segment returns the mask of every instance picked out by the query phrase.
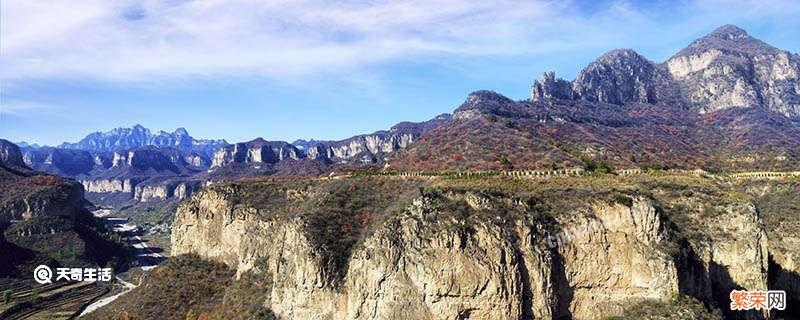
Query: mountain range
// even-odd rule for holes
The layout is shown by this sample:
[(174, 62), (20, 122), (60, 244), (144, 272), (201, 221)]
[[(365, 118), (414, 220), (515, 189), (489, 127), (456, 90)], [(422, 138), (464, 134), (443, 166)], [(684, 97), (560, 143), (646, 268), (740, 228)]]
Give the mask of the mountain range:
[(117, 128), (107, 132), (95, 132), (88, 135), (76, 143), (63, 143), (57, 148), (66, 149), (75, 149), (96, 152), (103, 152), (127, 150), (145, 146), (170, 147), (186, 151), (191, 151), (196, 152), (210, 158), (218, 148), (227, 144), (226, 140), (220, 139), (216, 140), (196, 139), (189, 135), (186, 129), (180, 127), (171, 133), (163, 131), (152, 133), (149, 129), (137, 124), (130, 128)]
[(352, 170), (429, 171), (561, 169), (581, 167), (588, 163), (605, 162), (618, 168), (653, 166), (665, 168), (703, 169), (709, 171), (800, 170), (800, 56), (768, 45), (734, 26), (726, 25), (695, 41), (664, 62), (656, 63), (629, 49), (612, 50), (588, 65), (571, 81), (558, 78), (549, 70), (531, 84), (530, 99), (514, 100), (492, 91), (475, 91), (451, 114), (444, 114), (420, 123), (402, 122), (388, 129), (337, 141), (297, 140), (292, 143), (258, 138), (250, 141), (230, 144), (223, 140), (194, 139), (184, 128), (154, 133), (141, 125), (90, 134), (76, 143), (66, 143), (54, 148), (29, 145), (22, 148), (25, 164), (35, 169), (81, 180), (89, 194), (123, 193), (127, 196), (113, 197), (115, 203), (122, 199), (166, 199), (176, 195), (184, 197), (204, 184), (233, 179), (270, 175), (289, 176), (317, 176)]
[(728, 24), (697, 40), (663, 63), (654, 63), (632, 50), (611, 50), (584, 68), (572, 82), (556, 78), (553, 72), (547, 72), (532, 85), (530, 100), (514, 101), (495, 92), (481, 91), (472, 93), (453, 115), (453, 120), (422, 137), (411, 147), (395, 155), (389, 160), (393, 167), (402, 170), (477, 170), (562, 168), (582, 166), (588, 158), (592, 161), (606, 161), (618, 167), (636, 168), (647, 165), (690, 169), (699, 168), (711, 171), (760, 170), (797, 170), (800, 152), (800, 56), (773, 47), (748, 35), (744, 30)]

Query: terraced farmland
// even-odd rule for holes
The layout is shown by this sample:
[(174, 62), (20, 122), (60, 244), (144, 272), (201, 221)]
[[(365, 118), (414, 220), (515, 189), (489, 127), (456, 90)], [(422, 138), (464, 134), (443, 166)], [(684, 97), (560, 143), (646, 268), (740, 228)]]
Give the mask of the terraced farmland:
[(0, 319), (14, 320), (19, 319), (70, 319), (77, 315), (86, 304), (107, 293), (110, 289), (110, 285), (103, 283), (79, 282), (57, 282), (50, 284), (42, 285), (29, 281), (9, 279), (0, 279), (0, 291), (12, 290), (11, 298), (8, 304), (0, 306)]

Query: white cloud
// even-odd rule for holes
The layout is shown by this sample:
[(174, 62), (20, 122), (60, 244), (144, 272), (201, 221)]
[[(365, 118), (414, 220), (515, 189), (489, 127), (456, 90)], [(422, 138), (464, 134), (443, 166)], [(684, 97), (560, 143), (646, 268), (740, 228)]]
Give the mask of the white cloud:
[(34, 115), (48, 114), (52, 115), (56, 114), (61, 107), (26, 101), (4, 101), (0, 103), (0, 116), (9, 116), (24, 117)]
[(593, 14), (580, 14), (576, 4), (541, 0), (525, 1), (418, 0), (400, 1), (355, 1), (295, 0), (291, 1), (221, 0), (191, 1), (174, 0), (120, 1), (93, 0), (52, 1), (44, 0), (4, 0), (2, 4), (0, 40), (0, 77), (5, 80), (62, 78), (152, 82), (173, 77), (251, 75), (270, 77), (283, 77), (345, 71), (381, 62), (418, 57), (526, 54), (605, 46), (635, 32), (638, 26), (652, 26), (650, 19), (625, 1), (618, 1)]
[(1, 55), (2, 77), (6, 79), (63, 77), (133, 80), (157, 76), (212, 75), (243, 73), (270, 76), (298, 75), (334, 70), (342, 70), (397, 58), (448, 54), (469, 55), (513, 53), (522, 50), (546, 50), (555, 45), (569, 45), (555, 41), (536, 43), (543, 34), (555, 31), (562, 5), (540, 1), (502, 1), (494, 3), (463, 0), (439, 1), (414, 0), (410, 1), (344, 2), (318, 1), (166, 1), (122, 2), (99, 0), (64, 1), (28, 0), (3, 0)]

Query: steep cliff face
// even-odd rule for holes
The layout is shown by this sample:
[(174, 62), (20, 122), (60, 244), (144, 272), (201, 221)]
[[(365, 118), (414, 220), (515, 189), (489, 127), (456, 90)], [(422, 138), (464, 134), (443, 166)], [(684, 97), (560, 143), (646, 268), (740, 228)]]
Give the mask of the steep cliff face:
[(664, 249), (669, 247), (662, 219), (656, 211), (653, 203), (644, 199), (638, 198), (632, 201), (630, 207), (617, 203), (610, 205), (597, 205), (561, 221), (563, 239), (556, 237), (556, 245), (560, 239), (564, 243), (558, 246), (566, 286), (571, 291), (567, 301), (561, 301), (559, 314), (568, 314), (577, 319), (586, 319), (595, 318), (597, 314), (620, 314), (626, 305), (637, 299), (663, 299), (679, 291), (679, 277), (677, 268), (669, 252)]
[[(179, 207), (173, 229), (173, 254), (192, 253), (224, 262), (241, 273), (256, 268), (273, 281), (272, 291), (261, 300), (278, 316), (288, 319), (374, 319), (401, 318), (430, 319), (555, 319), (560, 317), (595, 319), (602, 315), (618, 315), (639, 301), (667, 301), (677, 293), (693, 296), (713, 306), (726, 307), (727, 294), (733, 289), (763, 290), (768, 288), (769, 251), (765, 228), (754, 205), (746, 200), (733, 200), (723, 203), (706, 202), (720, 191), (736, 193), (729, 189), (713, 189), (689, 198), (671, 194), (668, 188), (653, 188), (654, 195), (645, 196), (608, 191), (572, 191), (565, 189), (505, 192), (478, 191), (457, 183), (444, 187), (441, 183), (392, 181), (395, 195), (370, 199), (370, 203), (392, 203), (377, 210), (367, 209), (358, 193), (346, 193), (335, 202), (329, 202), (332, 188), (384, 188), (385, 183), (362, 178), (347, 181), (280, 185), (272, 184), (227, 184), (206, 188)], [(726, 315), (731, 318), (760, 319), (760, 313)], [(348, 239), (355, 227), (358, 240), (342, 243), (335, 239)], [(686, 208), (680, 215), (674, 208)]]
[(69, 177), (73, 177), (89, 175), (95, 167), (100, 167), (109, 168), (108, 161), (99, 154), (93, 155), (86, 151), (78, 150), (62, 149), (46, 147), (36, 149), (32, 148), (25, 148), (23, 154), (24, 160), (27, 165), (34, 169), (50, 173)]
[[(791, 183), (783, 183), (772, 181), (759, 181), (755, 183), (744, 183), (741, 188), (755, 198), (756, 208), (763, 220), (769, 240), (769, 287), (773, 289), (786, 290), (790, 305), (800, 305), (800, 231), (800, 209), (800, 197), (797, 197), (797, 193), (800, 189), (800, 184), (795, 181)], [(786, 314), (786, 318), (800, 317), (800, 310), (795, 309)]]
[(381, 155), (386, 154), (408, 147), (418, 135), (411, 133), (396, 133), (392, 134), (377, 134), (354, 137), (345, 142), (337, 143), (329, 146), (326, 152), (326, 157), (330, 159), (350, 159), (360, 155)]

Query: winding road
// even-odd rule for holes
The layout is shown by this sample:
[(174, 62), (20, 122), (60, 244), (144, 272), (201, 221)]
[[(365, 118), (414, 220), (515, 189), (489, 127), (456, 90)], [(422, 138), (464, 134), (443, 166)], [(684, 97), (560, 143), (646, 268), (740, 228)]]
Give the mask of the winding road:
[[(149, 271), (165, 260), (164, 256), (152, 250), (140, 236), (140, 232), (137, 226), (129, 223), (127, 219), (110, 217), (112, 212), (107, 209), (102, 209), (92, 212), (96, 217), (105, 221), (114, 231), (127, 238), (129, 243), (136, 249), (136, 254), (139, 266), (143, 271)], [(83, 316), (111, 303), (121, 296), (136, 288), (138, 286), (124, 280), (117, 276), (115, 279), (125, 287), (123, 291), (114, 295), (102, 298), (88, 305), (80, 315)]]

